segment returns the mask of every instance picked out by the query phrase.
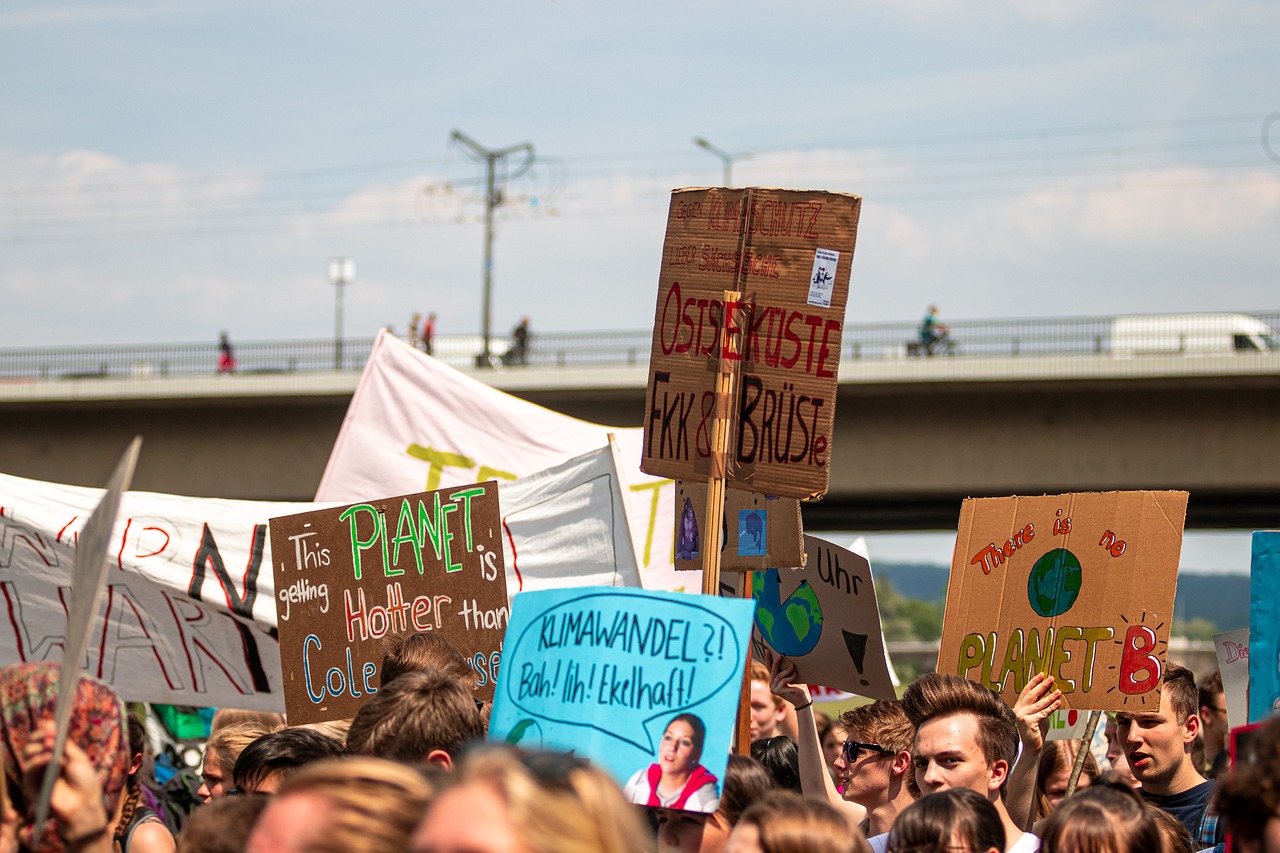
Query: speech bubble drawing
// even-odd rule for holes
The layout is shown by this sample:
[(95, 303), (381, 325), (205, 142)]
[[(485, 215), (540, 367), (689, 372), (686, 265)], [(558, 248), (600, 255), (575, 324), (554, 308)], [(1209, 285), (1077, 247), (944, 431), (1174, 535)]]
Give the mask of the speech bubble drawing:
[(727, 618), (693, 601), (682, 601), (683, 596), (658, 597), (648, 594), (639, 608), (634, 596), (600, 592), (588, 593), (561, 601), (533, 615), (514, 643), (506, 647), (501, 688), (516, 708), (530, 717), (592, 729), (653, 755), (655, 747), (648, 725), (695, 707), (742, 678), (743, 647), (734, 626)]

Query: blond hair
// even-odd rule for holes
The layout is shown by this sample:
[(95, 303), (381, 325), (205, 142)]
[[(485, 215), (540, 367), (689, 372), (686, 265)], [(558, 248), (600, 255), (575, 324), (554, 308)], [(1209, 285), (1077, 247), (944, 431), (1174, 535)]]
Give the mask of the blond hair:
[(488, 747), (470, 753), (462, 763), (458, 783), (489, 785), (505, 803), (510, 821), (532, 853), (641, 853), (648, 850), (647, 831), (641, 822), (638, 810), (627, 801), (620, 787), (609, 775), (579, 759), (555, 753), (523, 753), (506, 747)]
[(371, 757), (346, 757), (318, 761), (297, 771), (284, 782), (276, 796), (277, 800), (296, 795), (310, 795), (322, 799), (326, 806), (325, 826), (309, 849), (316, 853), (398, 853), (408, 848), (410, 838), (434, 793), (434, 788), (421, 773), (403, 764)]
[(227, 779), (232, 777), (235, 764), (240, 754), (247, 746), (263, 736), (277, 730), (280, 726), (271, 726), (259, 721), (247, 721), (225, 725), (215, 730), (206, 743), (206, 750), (213, 750), (217, 760)]

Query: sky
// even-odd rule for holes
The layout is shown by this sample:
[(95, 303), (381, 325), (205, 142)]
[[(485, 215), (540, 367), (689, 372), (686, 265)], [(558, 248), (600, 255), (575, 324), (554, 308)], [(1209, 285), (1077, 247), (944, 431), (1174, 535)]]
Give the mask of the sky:
[(1092, 0), (854, 0), (606, 3), (569, 0), (486, 3), (187, 0), (12, 0), (0, 12), (0, 265), (0, 348), (213, 341), (224, 328), (235, 341), (332, 337), (336, 320), (328, 258), (353, 257), (356, 280), (345, 288), (344, 333), (369, 336), (385, 324), (402, 331), (413, 312), (437, 312), (437, 334), (475, 333), (481, 325), (483, 166), (450, 137), (456, 128), (490, 151), (530, 142), (535, 154), (505, 157), (494, 247), (492, 329), (502, 336), (525, 314), (536, 331), (634, 330), (650, 326), (670, 189), (721, 184), (721, 161), (691, 142), (698, 135), (731, 154), (734, 184), (840, 190), (865, 198), (847, 311), (849, 321), (913, 321), (934, 301), (945, 319), (1107, 315), (1148, 311), (1274, 310), (1280, 251), (1280, 96), (1280, 5), (1266, 1), (1096, 3)]
[[(732, 156), (732, 183), (854, 192), (864, 199), (846, 319), (853, 321), (914, 321), (935, 301), (944, 320), (1280, 309), (1275, 276), (1280, 264), (1280, 5), (1266, 0), (984, 0), (712, 0), (338, 3), (330, 0), (9, 0), (0, 14), (0, 349), (214, 341), (226, 329), (234, 342), (331, 338), (336, 294), (326, 275), (330, 257), (352, 257), (356, 276), (344, 289), (344, 334), (368, 337), (387, 324), (400, 333), (413, 313), (437, 312), (437, 334), (473, 334), (482, 326), (483, 165), (451, 136), (456, 129), (488, 150), (531, 145), (498, 160), (502, 203), (495, 212), (492, 331), (501, 336), (525, 315), (535, 331), (643, 330), (651, 325), (670, 190), (722, 184), (722, 162), (692, 141), (701, 136)], [(1193, 568), (1247, 567), (1248, 536), (1196, 534)], [(939, 533), (906, 550), (950, 559), (948, 536)], [(912, 536), (873, 541), (873, 559), (887, 559)]]

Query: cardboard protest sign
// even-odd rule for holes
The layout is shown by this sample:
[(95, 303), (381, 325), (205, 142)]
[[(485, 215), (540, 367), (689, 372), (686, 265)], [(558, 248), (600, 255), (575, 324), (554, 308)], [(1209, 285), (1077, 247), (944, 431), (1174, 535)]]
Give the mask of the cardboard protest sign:
[[(811, 191), (750, 188), (676, 190), (672, 195), (660, 274), (646, 398), (642, 470), (650, 474), (703, 483), (712, 475), (727, 477), (728, 486), (799, 499), (819, 497), (827, 491), (838, 365), (840, 358), (843, 322), (861, 202), (858, 196)], [(723, 460), (712, 456), (711, 437), (716, 408), (716, 377), (722, 363), (738, 363), (737, 385), (731, 410), (728, 449)], [(736, 350), (726, 342), (724, 332), (742, 334)], [(740, 292), (740, 298), (725, 305), (724, 291)]]
[(1011, 706), (1031, 675), (1043, 671), (1054, 677), (1070, 708), (1089, 710), (1144, 710), (1157, 707), (1173, 604), (1188, 493), (1140, 491), (971, 499), (963, 502), (948, 591), (937, 671), (962, 675), (998, 691)]
[(1254, 531), (1252, 538), (1251, 569), (1249, 660), (1250, 691), (1249, 696), (1249, 722), (1260, 722), (1280, 712), (1280, 531)]
[(1213, 636), (1223, 686), (1229, 729), (1244, 725), (1248, 723), (1250, 648), (1249, 628), (1217, 634)]
[(806, 565), (804, 569), (771, 569), (753, 574), (752, 598), (755, 605), (753, 643), (755, 658), (763, 660), (765, 646), (795, 662), (798, 680), (874, 698), (895, 698), (869, 563), (864, 557), (815, 537), (805, 535)]
[(486, 699), (492, 694), (508, 612), (497, 485), (491, 482), (371, 501), (271, 519), (270, 524), (285, 708), (292, 725), (353, 717), (367, 695), (377, 691), (384, 636), (436, 630), (462, 652), (478, 675), (477, 695)]
[(677, 481), (675, 507), (675, 568), (679, 571), (700, 571), (702, 567), (701, 551), (709, 543), (721, 543), (721, 571), (742, 571), (761, 570), (772, 567), (801, 567), (804, 561), (803, 529), (799, 502), (794, 499), (769, 496), (742, 490), (727, 490), (725, 494), (724, 526), (719, 535), (708, 535), (703, 522), (707, 501), (707, 484)]
[(446, 365), (384, 330), (377, 336), (316, 494), (316, 501), (350, 503), (371, 494), (401, 494), (494, 479), (505, 482), (536, 473), (606, 445), (613, 432), (619, 446), (635, 551), (640, 560), (641, 581), (646, 588), (678, 589), (685, 583), (672, 572), (671, 525), (674, 488), (672, 480), (652, 477), (639, 471), (642, 429), (612, 427), (576, 419), (503, 392)]
[[(622, 784), (632, 801), (647, 804), (654, 795), (663, 806), (713, 813), (717, 806), (739, 702), (751, 626), (750, 601), (637, 590), (582, 588), (517, 594), (504, 650), (503, 670), (490, 719), (490, 737), (530, 748), (568, 749), (606, 769)], [(686, 748), (671, 753), (663, 749), (664, 740), (686, 741)]]

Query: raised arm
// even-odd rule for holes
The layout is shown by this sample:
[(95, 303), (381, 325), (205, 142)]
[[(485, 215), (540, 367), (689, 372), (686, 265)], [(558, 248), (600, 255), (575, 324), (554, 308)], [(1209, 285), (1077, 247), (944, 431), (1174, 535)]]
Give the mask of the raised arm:
[(1035, 795), (1040, 754), (1043, 749), (1048, 728), (1050, 714), (1062, 705), (1062, 693), (1055, 689), (1053, 678), (1043, 673), (1035, 673), (1020, 694), (1013, 708), (1017, 721), (1022, 750), (1006, 784), (1005, 805), (1011, 819), (1022, 829), (1029, 831), (1035, 819)]

